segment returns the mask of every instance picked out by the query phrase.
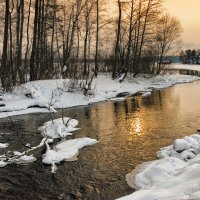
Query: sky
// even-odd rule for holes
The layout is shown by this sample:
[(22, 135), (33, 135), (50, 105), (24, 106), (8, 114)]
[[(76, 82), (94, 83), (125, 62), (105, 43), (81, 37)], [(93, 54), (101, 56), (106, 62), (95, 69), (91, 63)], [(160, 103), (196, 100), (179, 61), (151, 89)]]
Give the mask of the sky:
[(182, 36), (183, 44), (183, 49), (189, 49), (187, 48), (196, 49), (200, 49), (200, 0), (166, 0), (165, 5), (165, 6), (169, 12), (170, 13), (174, 16), (178, 17), (180, 20), (184, 31)]

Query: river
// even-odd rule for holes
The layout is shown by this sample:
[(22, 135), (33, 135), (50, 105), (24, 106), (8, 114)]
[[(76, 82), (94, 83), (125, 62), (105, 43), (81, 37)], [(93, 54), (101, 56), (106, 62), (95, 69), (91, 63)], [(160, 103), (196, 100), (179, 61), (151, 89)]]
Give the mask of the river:
[[(125, 175), (131, 171), (138, 165), (146, 161), (156, 159), (156, 153), (159, 149), (172, 143), (174, 139), (193, 134), (200, 125), (200, 81), (196, 81), (192, 83), (178, 85), (162, 90), (154, 90), (150, 96), (143, 97), (139, 95), (127, 97), (125, 101), (111, 101), (99, 103), (93, 105), (70, 108), (63, 111), (65, 116), (72, 117), (77, 114), (76, 118), (80, 122), (79, 126), (81, 129), (74, 134), (71, 138), (85, 137), (85, 136), (97, 139), (99, 143), (81, 150), (78, 160), (73, 162), (65, 162), (58, 165), (58, 170), (55, 174), (51, 174), (50, 167), (42, 164), (41, 159), (41, 155), (45, 149), (38, 150), (35, 154), (38, 159), (36, 162), (26, 165), (17, 165), (13, 164), (0, 169), (0, 199), (5, 200), (9, 199), (18, 200), (29, 200), (65, 199), (63, 200), (78, 199), (92, 200), (103, 199), (107, 200), (117, 198), (134, 192), (127, 184), (125, 180)], [(42, 137), (36, 128), (49, 120), (49, 114), (41, 114), (34, 114), (12, 117), (12, 120), (22, 129), (19, 136), (24, 143), (30, 142), (32, 146), (38, 144)], [(8, 119), (1, 119), (0, 124), (0, 132), (9, 133), (1, 136), (1, 142), (9, 142), (11, 150), (22, 150), (23, 147), (13, 130), (12, 125)], [(61, 116), (61, 110), (53, 116), (56, 118)]]

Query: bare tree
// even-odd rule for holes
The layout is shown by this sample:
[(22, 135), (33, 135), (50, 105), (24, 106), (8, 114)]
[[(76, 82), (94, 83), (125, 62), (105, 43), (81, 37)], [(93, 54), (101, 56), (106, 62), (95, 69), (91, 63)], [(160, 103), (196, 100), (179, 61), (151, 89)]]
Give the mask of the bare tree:
[(180, 25), (177, 20), (168, 14), (164, 14), (162, 7), (163, 0), (116, 0), (116, 14), (110, 17), (105, 15), (105, 0), (99, 0), (30, 0), (26, 1), (22, 0), (0, 0), (0, 39), (3, 45), (0, 44), (0, 52), (2, 52), (2, 58), (0, 72), (0, 77), (2, 86), (6, 91), (18, 84), (20, 84), (30, 80), (47, 79), (58, 77), (57, 75), (62, 73), (63, 78), (79, 79), (90, 80), (94, 70), (95, 77), (104, 67), (101, 62), (102, 59), (106, 65), (105, 69), (112, 72), (112, 78), (116, 78), (119, 75), (123, 74), (122, 82), (129, 72), (134, 76), (141, 73), (161, 73), (164, 59), (171, 49), (178, 45), (180, 41), (179, 38), (181, 31)]
[(181, 37), (182, 30), (180, 22), (177, 18), (171, 16), (167, 13), (163, 15), (158, 19), (157, 28), (157, 30), (155, 38), (156, 42), (157, 57), (156, 64), (157, 62), (156, 69), (156, 74), (159, 74), (165, 65), (165, 59), (167, 59), (167, 56), (173, 48), (173, 52), (174, 51), (178, 49), (181, 41), (180, 35)]

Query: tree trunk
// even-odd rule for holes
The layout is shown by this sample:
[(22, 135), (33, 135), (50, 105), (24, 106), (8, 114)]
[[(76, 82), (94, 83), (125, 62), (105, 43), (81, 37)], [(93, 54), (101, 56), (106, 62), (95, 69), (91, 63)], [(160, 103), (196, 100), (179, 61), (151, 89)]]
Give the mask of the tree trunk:
[(121, 4), (120, 0), (118, 0), (118, 14), (119, 12), (118, 18), (117, 33), (117, 38), (115, 48), (114, 60), (112, 73), (112, 77), (113, 79), (116, 78), (116, 72), (119, 59), (119, 46), (121, 31), (121, 23), (122, 11)]
[(10, 0), (5, 0), (5, 17), (4, 32), (3, 49), (2, 56), (1, 73), (1, 81), (3, 89), (7, 91), (10, 89), (8, 77), (7, 77), (9, 73), (9, 68), (7, 60), (8, 60), (8, 41), (9, 25), (9, 17), (10, 13), (9, 11), (10, 3), (9, 5)]
[(35, 10), (34, 25), (33, 36), (32, 49), (30, 63), (30, 81), (36, 80), (35, 67), (35, 63), (36, 65), (35, 61), (36, 53), (37, 38), (38, 26), (38, 6), (39, 0), (35, 0)]
[(97, 16), (96, 23), (96, 42), (95, 57), (95, 77), (97, 77), (98, 69), (98, 52), (99, 38), (99, 0), (96, 0), (96, 18)]
[(32, 1), (32, 0), (29, 1), (28, 16), (27, 26), (26, 35), (27, 33), (26, 45), (25, 60), (24, 72), (23, 73), (25, 76), (25, 83), (27, 80), (27, 74), (28, 70), (27, 70), (28, 68), (27, 63), (28, 59), (27, 61), (28, 57), (29, 51), (29, 41), (30, 43), (29, 38), (29, 32), (30, 18), (30, 12)]

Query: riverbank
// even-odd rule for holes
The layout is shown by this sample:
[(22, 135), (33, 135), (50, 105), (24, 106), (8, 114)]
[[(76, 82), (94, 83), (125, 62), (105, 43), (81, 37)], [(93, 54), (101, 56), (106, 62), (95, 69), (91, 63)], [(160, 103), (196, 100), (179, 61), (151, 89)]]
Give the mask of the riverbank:
[(10, 116), (26, 114), (31, 113), (39, 113), (56, 112), (56, 109), (61, 108), (67, 108), (77, 106), (93, 104), (93, 103), (110, 100), (121, 100), (125, 99), (118, 94), (134, 94), (142, 91), (144, 95), (149, 95), (153, 89), (161, 89), (169, 87), (176, 84), (183, 83), (191, 82), (200, 79), (199, 77), (183, 75), (161, 75), (154, 77), (150, 78), (146, 78), (142, 77), (134, 78), (128, 77), (121, 83), (117, 80), (112, 80), (110, 73), (100, 75), (93, 81), (92, 90), (89, 95), (85, 96), (81, 90), (77, 89), (71, 88), (72, 83), (69, 79), (61, 80), (44, 80), (29, 82), (14, 89), (12, 93), (4, 93), (3, 97), (3, 101), (0, 101), (0, 118), (4, 118)]

